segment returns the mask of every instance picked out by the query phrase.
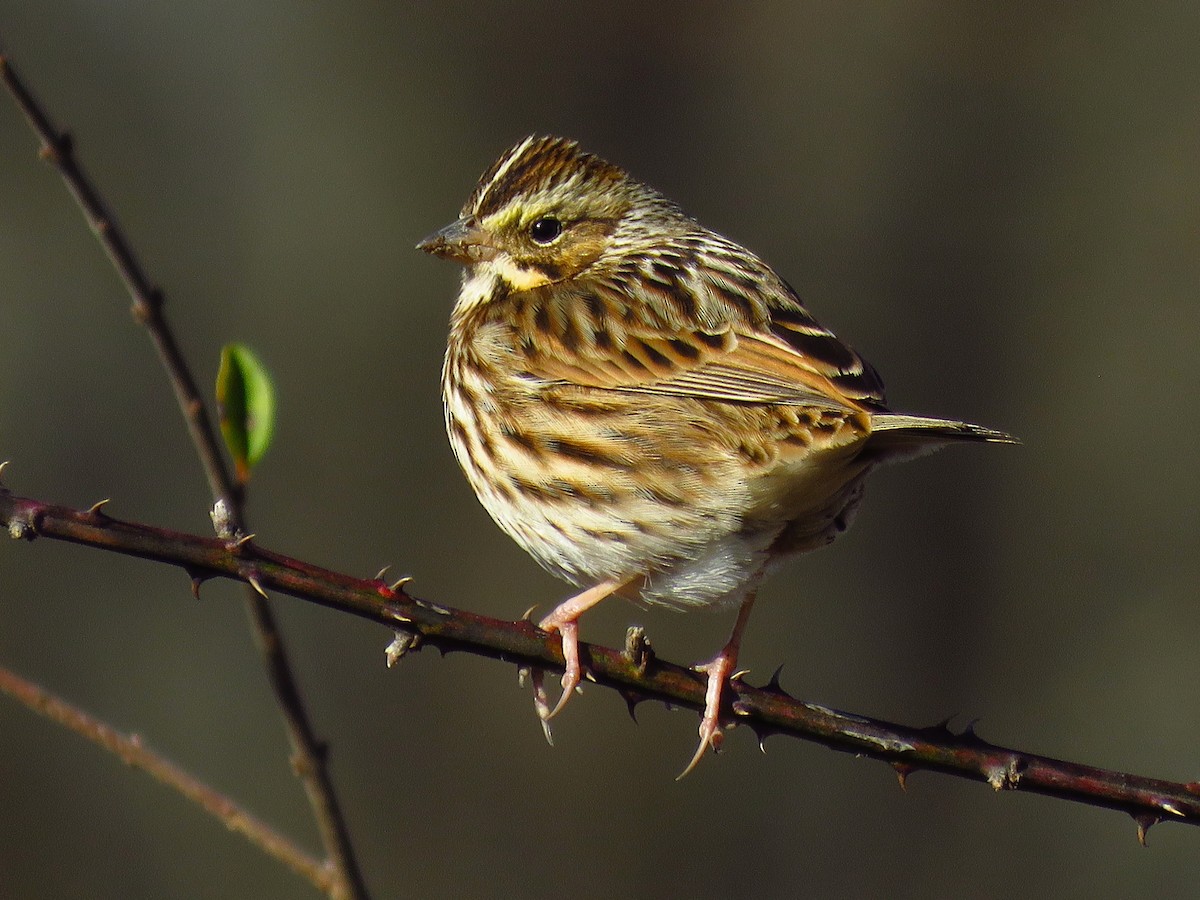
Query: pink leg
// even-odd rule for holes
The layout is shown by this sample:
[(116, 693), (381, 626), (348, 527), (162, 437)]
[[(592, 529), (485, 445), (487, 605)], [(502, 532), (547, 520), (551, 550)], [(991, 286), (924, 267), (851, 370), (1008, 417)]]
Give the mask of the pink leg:
[(631, 579), (607, 580), (564, 601), (539, 623), (539, 627), (546, 632), (558, 632), (561, 637), (565, 671), (562, 677), (562, 693), (555, 707), (549, 710), (541, 684), (541, 671), (535, 672), (533, 679), (535, 691), (535, 707), (544, 724), (559, 713), (564, 707), (580, 683), (582, 673), (579, 655), (577, 619), (585, 612), (627, 584)]
[(712, 660), (694, 668), (708, 676), (705, 700), (705, 709), (699, 729), (699, 745), (689, 764), (676, 780), (682, 779), (695, 768), (709, 747), (715, 752), (719, 751), (723, 738), (719, 717), (722, 693), (726, 682), (735, 669), (740, 648), (741, 638), (756, 597), (756, 589), (752, 589), (742, 603), (729, 639), (723, 648)]

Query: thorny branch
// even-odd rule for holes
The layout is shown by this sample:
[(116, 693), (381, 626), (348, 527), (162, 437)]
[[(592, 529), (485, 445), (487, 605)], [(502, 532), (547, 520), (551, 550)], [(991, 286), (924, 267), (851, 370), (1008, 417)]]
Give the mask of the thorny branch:
[[(192, 578), (194, 589), (209, 578), (222, 577), (273, 590), (385, 625), (398, 635), (388, 651), (389, 662), (420, 646), (432, 645), (444, 653), (459, 650), (528, 667), (562, 670), (561, 638), (544, 633), (528, 621), (504, 621), (424, 601), (407, 593), (402, 582), (389, 586), (380, 579), (360, 579), (283, 556), (248, 542), (207, 538), (116, 520), (97, 508), (82, 511), (15, 496), (0, 485), (0, 521), (14, 539), (52, 538), (179, 566)], [(764, 687), (753, 687), (738, 679), (731, 683), (726, 713), (731, 723), (749, 726), (762, 742), (768, 735), (783, 734), (890, 763), (903, 783), (912, 771), (929, 770), (987, 783), (994, 789), (1024, 791), (1126, 812), (1134, 818), (1143, 844), (1148, 828), (1162, 820), (1200, 825), (1200, 783), (1179, 783), (1126, 774), (1023, 752), (984, 741), (969, 728), (956, 734), (944, 723), (918, 729), (842, 712), (792, 698), (773, 677)], [(705, 679), (693, 670), (654, 658), (643, 640), (632, 640), (624, 652), (588, 644), (580, 645), (593, 682), (619, 691), (633, 712), (639, 702), (655, 700), (700, 711), (704, 706)]]
[[(163, 312), (164, 297), (146, 273), (102, 197), (77, 160), (70, 135), (59, 130), (0, 51), (0, 79), (42, 144), (41, 155), (57, 169), (131, 296), (133, 317), (146, 327), (169, 378), (215, 501), (224, 500), (226, 512), (237, 531), (248, 532), (242, 501), (245, 485), (232, 481), (217, 442), (211, 420), (193, 376)], [(292, 746), (293, 768), (303, 783), (323, 844), (336, 876), (328, 892), (335, 900), (366, 900), (368, 895), (325, 761), (325, 750), (312, 727), (288, 659), (283, 639), (265, 596), (247, 588), (246, 603), (251, 627)]]

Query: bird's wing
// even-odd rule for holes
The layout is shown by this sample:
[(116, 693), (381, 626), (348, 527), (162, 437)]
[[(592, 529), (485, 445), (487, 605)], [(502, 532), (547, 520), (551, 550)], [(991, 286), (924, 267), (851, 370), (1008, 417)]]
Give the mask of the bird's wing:
[[(806, 311), (790, 288), (765, 266), (750, 275), (741, 267), (735, 275), (718, 269), (644, 264), (641, 269), (611, 278), (526, 292), (510, 297), (515, 348), (531, 377), (603, 389), (744, 403), (793, 404), (848, 411), (884, 409), (883, 385), (874, 369)], [(646, 296), (630, 295), (629, 284), (639, 284)]]

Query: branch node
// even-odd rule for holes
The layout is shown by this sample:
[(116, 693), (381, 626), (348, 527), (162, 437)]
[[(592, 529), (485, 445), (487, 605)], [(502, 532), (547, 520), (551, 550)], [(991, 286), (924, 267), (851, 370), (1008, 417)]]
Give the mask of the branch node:
[(985, 778), (989, 785), (997, 792), (1015, 789), (1019, 783), (1023, 767), (1018, 756), (1010, 756), (1006, 762), (985, 766), (983, 772)]
[(38, 151), (39, 158), (53, 165), (58, 166), (64, 158), (72, 154), (74, 147), (73, 137), (66, 131), (56, 135), (49, 135)]
[(395, 630), (393, 639), (385, 650), (386, 667), (391, 668), (402, 658), (409, 653), (420, 648), (422, 641), (420, 633), (400, 630)]
[(234, 540), (237, 534), (237, 526), (235, 516), (227, 501), (223, 498), (216, 501), (210, 511), (210, 517), (217, 537), (223, 540)]
[(8, 521), (8, 530), (11, 539), (32, 541), (38, 536), (35, 516), (31, 511), (22, 516), (16, 514)]
[(644, 676), (655, 657), (653, 648), (644, 627), (635, 625), (629, 627), (626, 633), (623, 655), (628, 659), (638, 676)]

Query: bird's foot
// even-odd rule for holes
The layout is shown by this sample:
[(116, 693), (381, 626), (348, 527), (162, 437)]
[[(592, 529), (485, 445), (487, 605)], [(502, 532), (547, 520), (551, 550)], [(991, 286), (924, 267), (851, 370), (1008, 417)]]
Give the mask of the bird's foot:
[(699, 744), (687, 767), (677, 776), (676, 781), (681, 780), (695, 769), (707, 750), (711, 747), (714, 753), (719, 752), (724, 738), (719, 719), (719, 714), (724, 687), (737, 662), (736, 649), (726, 646), (717, 656), (707, 663), (695, 667), (695, 671), (708, 675), (705, 702), (705, 708), (699, 729)]
[(576, 621), (564, 622), (552, 622), (549, 618), (541, 623), (539, 627), (548, 632), (557, 631), (561, 634), (564, 660), (564, 673), (561, 680), (562, 692), (556, 704), (551, 708), (548, 692), (545, 687), (545, 670), (540, 668), (529, 669), (529, 676), (533, 691), (533, 699), (535, 710), (541, 724), (545, 738), (550, 745), (554, 745), (552, 732), (549, 721), (563, 709), (580, 684), (581, 678), (581, 667), (578, 648), (578, 629)]
[(543, 670), (537, 670), (533, 677), (535, 700), (535, 708), (542, 722), (546, 723), (561, 712), (573, 695), (581, 682), (582, 674), (578, 643), (578, 624), (574, 619), (556, 620), (553, 613), (540, 623), (539, 627), (546, 632), (558, 632), (561, 637), (564, 660), (564, 673), (561, 679), (562, 692), (554, 707), (550, 708), (542, 682)]
[(544, 685), (544, 670), (534, 668), (530, 672), (530, 678), (533, 685), (535, 709), (548, 741), (553, 744), (548, 722), (560, 712), (578, 689), (582, 679), (578, 632), (578, 619), (587, 610), (631, 582), (633, 577), (610, 579), (589, 588), (561, 603), (539, 623), (539, 628), (546, 633), (556, 632), (560, 635), (564, 669), (564, 673), (561, 680), (562, 692), (556, 704), (551, 709)]

